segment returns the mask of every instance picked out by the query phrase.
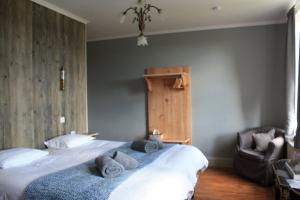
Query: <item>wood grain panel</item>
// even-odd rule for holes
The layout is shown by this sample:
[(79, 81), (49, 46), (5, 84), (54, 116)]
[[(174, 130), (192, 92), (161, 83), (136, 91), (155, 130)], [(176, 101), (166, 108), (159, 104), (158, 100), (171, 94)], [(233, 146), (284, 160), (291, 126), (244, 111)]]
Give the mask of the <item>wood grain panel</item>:
[(192, 137), (191, 110), (191, 88), (190, 67), (167, 67), (165, 68), (150, 68), (146, 70), (146, 75), (165, 74), (171, 74), (182, 73), (186, 74), (187, 83), (183, 89), (174, 89), (173, 86), (175, 81), (174, 77), (170, 78), (162, 77), (152, 77), (150, 80), (152, 87), (152, 91), (148, 91), (148, 126), (149, 132), (153, 130), (158, 128), (163, 134), (163, 140), (179, 140), (183, 141), (190, 138), (190, 144)]
[[(83, 132), (87, 132), (86, 114), (86, 78), (85, 39), (85, 25), (69, 18), (61, 15), (39, 5), (34, 5), (33, 10), (34, 16), (33, 20), (36, 27), (41, 27), (38, 29), (34, 29), (34, 49), (40, 49), (35, 52), (34, 66), (36, 66), (36, 75), (42, 76), (36, 80), (36, 84), (40, 93), (35, 98), (36, 104), (40, 104), (41, 109), (37, 112), (37, 116), (47, 120), (41, 123), (36, 120), (36, 125), (37, 135), (40, 139), (39, 143), (46, 138), (50, 138), (70, 132), (70, 131)], [(66, 73), (65, 80), (65, 91), (59, 91), (59, 72), (61, 67), (64, 67)], [(59, 124), (59, 116), (65, 116), (66, 120), (66, 124)]]
[(21, 145), (28, 146), (33, 146), (34, 142), (34, 137), (32, 133), (34, 132), (33, 119), (33, 110), (32, 71), (32, 46), (31, 41), (32, 33), (31, 22), (32, 18), (31, 13), (32, 4), (28, 1), (19, 1), (15, 0), (9, 1), (3, 0), (0, 4), (2, 10), (1, 21), (4, 26), (1, 32), (4, 31), (1, 35), (3, 41), (1, 49), (5, 52), (5, 56), (0, 62), (4, 61), (5, 65), (0, 66), (4, 77), (3, 82), (3, 88), (1, 90), (1, 100), (4, 104), (1, 120), (4, 128), (2, 133), (4, 136), (2, 142), (2, 147), (16, 147)]
[(0, 133), (0, 148), (5, 146), (4, 145), (4, 133), (6, 132), (10, 132), (9, 122), (8, 117), (9, 119), (8, 105), (9, 99), (9, 95), (6, 93), (9, 91), (9, 87), (7, 79), (8, 79), (8, 61), (7, 56), (8, 52), (7, 49), (7, 45), (8, 31), (5, 31), (9, 29), (8, 20), (8, 15), (9, 17), (8, 8), (9, 1), (0, 1), (0, 22), (1, 26), (0, 31), (0, 81)]
[(66, 114), (67, 119), (65, 129), (66, 132), (74, 131), (79, 132), (84, 132), (87, 130), (86, 121), (86, 112), (82, 112), (86, 107), (86, 68), (81, 66), (85, 64), (81, 61), (84, 60), (85, 54), (85, 48), (79, 48), (85, 45), (85, 29), (82, 28), (80, 24), (68, 18), (64, 18), (64, 25), (67, 37), (65, 39), (64, 44), (65, 48), (70, 52), (65, 55), (65, 62), (66, 78), (65, 82), (69, 87), (65, 90), (63, 94), (65, 100), (63, 105), (63, 109)]
[(61, 134), (60, 130), (62, 125), (59, 122), (62, 98), (59, 89), (59, 70), (62, 65), (62, 59), (59, 57), (63, 48), (59, 43), (61, 38), (59, 23), (60, 19), (60, 15), (41, 6), (34, 5), (33, 10), (33, 26), (38, 28), (33, 28), (33, 45), (34, 53), (33, 57), (34, 71), (34, 83), (35, 97), (34, 95), (35, 113), (35, 135), (39, 143), (42, 147), (42, 142), (46, 138), (50, 138), (55, 136)]
[[(43, 147), (43, 140), (74, 130), (78, 132), (87, 132), (86, 80), (86, 61), (85, 50), (86, 46), (85, 35), (85, 25), (27, 0), (0, 0), (0, 21), (1, 25), (0, 34), (0, 56), (1, 60), (0, 65), (0, 136), (0, 149), (14, 147)], [(66, 71), (66, 80), (65, 91), (59, 91), (59, 71), (63, 65)], [(59, 116), (66, 116), (66, 124), (59, 124)]]
[(18, 1), (17, 0), (15, 10), (13, 6), (9, 8), (14, 15), (10, 17), (12, 28), (9, 37), (12, 42), (9, 46), (10, 50), (9, 59), (10, 62), (9, 67), (10, 113), (11, 130), (10, 139), (14, 148), (22, 145), (29, 146), (34, 146), (34, 140), (33, 109), (33, 99), (32, 66), (32, 17), (31, 13), (32, 5), (29, 1)]

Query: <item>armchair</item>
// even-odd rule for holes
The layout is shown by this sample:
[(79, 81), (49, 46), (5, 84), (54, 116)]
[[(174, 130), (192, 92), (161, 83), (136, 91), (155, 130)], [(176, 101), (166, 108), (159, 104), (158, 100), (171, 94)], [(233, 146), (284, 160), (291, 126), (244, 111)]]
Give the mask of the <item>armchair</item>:
[(259, 183), (263, 185), (269, 185), (273, 183), (273, 177), (272, 164), (283, 156), (284, 144), (284, 135), (285, 131), (278, 128), (274, 128), (275, 132), (274, 139), (268, 143), (267, 151), (263, 152), (255, 150), (255, 143), (253, 139), (253, 133), (266, 133), (274, 127), (262, 127), (260, 128), (255, 128), (241, 132), (237, 133), (237, 142), (233, 165), (236, 172), (245, 177)]

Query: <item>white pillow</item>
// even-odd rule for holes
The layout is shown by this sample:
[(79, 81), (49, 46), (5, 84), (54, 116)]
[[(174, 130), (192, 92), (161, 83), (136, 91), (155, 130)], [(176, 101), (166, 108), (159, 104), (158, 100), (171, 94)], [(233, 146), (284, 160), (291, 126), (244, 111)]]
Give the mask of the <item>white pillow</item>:
[(61, 149), (71, 148), (83, 145), (88, 143), (95, 139), (94, 137), (84, 135), (76, 134), (71, 134), (67, 135), (59, 136), (44, 142), (44, 143), (48, 148), (52, 148)]
[(49, 152), (40, 150), (28, 148), (15, 148), (11, 149), (5, 150), (0, 151), (0, 169), (5, 169), (13, 167), (17, 167), (26, 165), (38, 160), (48, 155), (48, 153)]

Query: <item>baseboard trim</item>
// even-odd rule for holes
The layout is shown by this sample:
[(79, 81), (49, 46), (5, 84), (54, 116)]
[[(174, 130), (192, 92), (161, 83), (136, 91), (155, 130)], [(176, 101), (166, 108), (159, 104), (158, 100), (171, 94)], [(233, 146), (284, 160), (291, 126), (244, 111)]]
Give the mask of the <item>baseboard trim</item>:
[(210, 157), (206, 158), (209, 160), (209, 167), (221, 167), (232, 168), (233, 159), (232, 158), (220, 157)]

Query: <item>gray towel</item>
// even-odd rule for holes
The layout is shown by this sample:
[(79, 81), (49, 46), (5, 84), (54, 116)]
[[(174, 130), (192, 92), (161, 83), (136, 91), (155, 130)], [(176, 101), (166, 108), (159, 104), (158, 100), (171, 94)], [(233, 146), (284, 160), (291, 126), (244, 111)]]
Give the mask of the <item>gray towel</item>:
[(162, 149), (163, 147), (163, 143), (160, 138), (156, 136), (151, 134), (150, 136), (149, 134), (149, 140), (152, 141), (156, 141), (158, 143), (159, 149)]
[(157, 151), (159, 149), (158, 144), (157, 142), (148, 140), (141, 140), (137, 141), (134, 141), (131, 146), (132, 149), (138, 151), (147, 153), (151, 153)]
[(138, 162), (137, 160), (126, 154), (122, 152), (118, 151), (116, 151), (113, 156), (113, 159), (124, 166), (125, 169), (128, 170), (137, 168), (139, 163)]
[(96, 166), (101, 175), (105, 178), (111, 178), (119, 176), (123, 173), (125, 169), (124, 168), (122, 165), (110, 157), (106, 155), (102, 156), (100, 156), (95, 159)]

